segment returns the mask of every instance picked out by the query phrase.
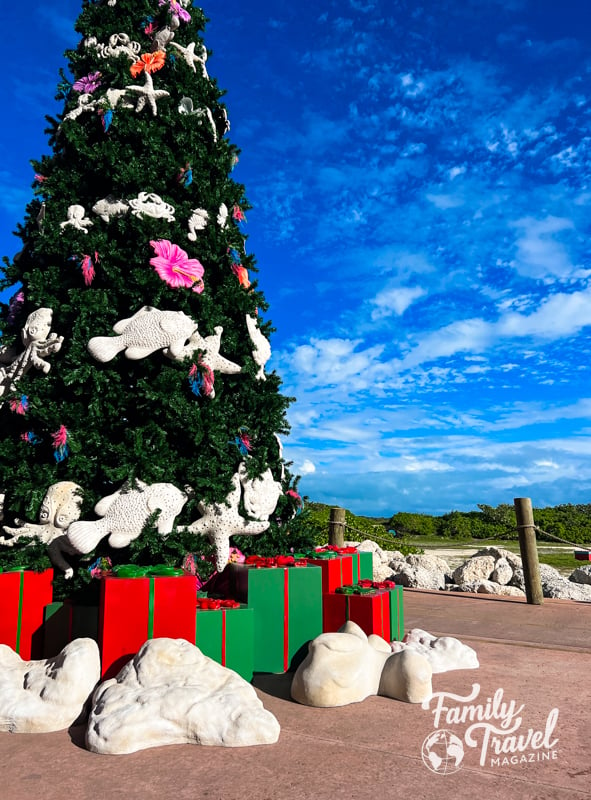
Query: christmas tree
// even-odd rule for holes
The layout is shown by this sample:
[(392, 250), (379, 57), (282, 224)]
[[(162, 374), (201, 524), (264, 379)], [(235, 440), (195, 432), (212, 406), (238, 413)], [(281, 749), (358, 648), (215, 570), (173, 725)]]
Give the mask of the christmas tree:
[[(229, 123), (220, 88), (209, 75), (203, 38), (205, 15), (186, 0), (85, 0), (75, 28), (81, 38), (76, 49), (66, 52), (71, 78), (64, 72), (57, 90), (65, 105), (59, 119), (49, 119), (50, 154), (35, 162), (34, 198), (17, 233), (24, 246), (12, 262), (6, 259), (1, 289), (14, 289), (11, 301), (3, 306), (0, 382), (0, 486), (4, 493), (5, 544), (29, 545), (33, 536), (49, 542), (54, 562), (64, 569), (113, 545), (126, 559), (159, 558), (175, 562), (185, 548), (211, 542), (218, 570), (227, 562), (230, 535), (263, 532), (282, 542), (278, 525), (294, 515), (299, 499), (282, 457), (278, 434), (287, 434), (286, 410), (290, 401), (280, 393), (280, 378), (265, 371), (272, 325), (262, 317), (268, 306), (255, 278), (255, 258), (246, 249), (244, 187), (230, 177), (239, 154), (228, 138)], [(27, 563), (38, 550), (22, 546), (18, 561)]]

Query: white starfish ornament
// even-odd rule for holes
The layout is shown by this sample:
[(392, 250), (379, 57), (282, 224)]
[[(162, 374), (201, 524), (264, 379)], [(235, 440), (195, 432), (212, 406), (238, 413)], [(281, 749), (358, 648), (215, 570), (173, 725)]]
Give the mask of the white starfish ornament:
[(171, 45), (180, 51), (184, 60), (195, 73), (196, 71), (196, 64), (200, 65), (203, 78), (208, 80), (208, 74), (205, 66), (205, 62), (207, 59), (207, 51), (203, 44), (199, 45), (201, 52), (198, 56), (195, 52), (195, 49), (197, 45), (195, 42), (191, 42), (188, 46), (184, 47), (176, 42), (170, 42)]
[[(187, 344), (183, 349), (180, 355), (175, 357), (175, 360), (181, 360), (192, 357), (194, 352), (198, 350), (202, 352), (201, 364), (209, 368), (215, 373), (216, 371), (224, 374), (237, 374), (241, 372), (241, 367), (237, 364), (223, 357), (219, 352), (221, 344), (221, 336), (224, 329), (220, 326), (216, 326), (214, 335), (202, 337), (196, 330), (191, 336)], [(209, 396), (212, 400), (215, 396), (215, 391), (213, 387)], [(169, 355), (165, 349), (165, 355)]]
[(205, 535), (216, 549), (216, 568), (220, 573), (228, 563), (230, 548), (230, 535), (256, 535), (265, 531), (269, 526), (269, 521), (247, 521), (238, 513), (241, 491), (240, 477), (237, 472), (232, 479), (232, 489), (226, 499), (225, 503), (214, 503), (207, 505), (202, 502), (198, 502), (198, 510), (203, 516), (186, 528), (187, 531), (198, 535)]
[(169, 97), (170, 93), (164, 90), (155, 90), (153, 84), (152, 74), (145, 72), (145, 83), (143, 86), (131, 85), (127, 86), (125, 91), (138, 93), (139, 97), (136, 107), (136, 113), (141, 112), (148, 101), (152, 112), (153, 116), (157, 116), (157, 100), (165, 97)]

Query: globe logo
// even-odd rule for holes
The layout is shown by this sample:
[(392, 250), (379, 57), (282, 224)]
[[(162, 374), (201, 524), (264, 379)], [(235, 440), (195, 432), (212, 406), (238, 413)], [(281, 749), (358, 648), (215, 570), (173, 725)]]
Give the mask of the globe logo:
[(426, 737), (422, 746), (422, 758), (425, 765), (432, 771), (438, 774), (452, 774), (460, 769), (464, 756), (463, 741), (450, 731), (446, 730), (436, 730)]

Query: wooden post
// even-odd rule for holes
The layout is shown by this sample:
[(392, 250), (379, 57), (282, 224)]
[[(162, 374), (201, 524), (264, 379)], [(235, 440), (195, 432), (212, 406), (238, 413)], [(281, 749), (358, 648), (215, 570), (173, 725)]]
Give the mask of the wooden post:
[(329, 544), (339, 547), (344, 547), (344, 542), (345, 522), (346, 514), (345, 509), (334, 507), (330, 509), (329, 528)]
[(514, 504), (524, 576), (526, 597), (528, 604), (542, 605), (543, 601), (543, 592), (541, 582), (537, 547), (532, 506), (530, 498), (514, 498)]

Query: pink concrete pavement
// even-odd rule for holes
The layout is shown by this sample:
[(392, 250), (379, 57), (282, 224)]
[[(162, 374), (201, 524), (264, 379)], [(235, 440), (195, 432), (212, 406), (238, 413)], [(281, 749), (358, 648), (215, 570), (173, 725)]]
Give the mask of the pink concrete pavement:
[[(289, 675), (258, 675), (254, 681), (259, 695), (281, 724), (281, 738), (275, 746), (229, 749), (185, 745), (153, 749), (126, 756), (98, 756), (83, 749), (83, 729), (38, 735), (0, 735), (0, 797), (4, 800), (88, 800), (126, 798), (193, 800), (330, 800), (369, 797), (457, 800), (464, 798), (537, 800), (591, 797), (591, 604), (547, 600), (538, 608), (519, 601), (405, 589), (406, 628), (419, 627), (435, 633), (459, 636), (477, 650), (481, 666), (478, 670), (456, 671), (433, 676), (433, 691), (474, 697), (472, 704), (485, 704), (495, 696), (508, 704), (514, 699), (522, 721), (515, 735), (545, 730), (553, 709), (558, 709), (558, 718), (546, 738), (554, 747), (525, 750), (526, 761), (511, 764), (510, 753), (495, 754), (492, 739), (483, 753), (483, 730), (475, 734), (475, 747), (466, 746), (461, 768), (453, 774), (435, 774), (425, 766), (420, 753), (425, 738), (435, 730), (434, 699), (428, 709), (378, 697), (339, 709), (316, 709), (299, 706), (289, 699)], [(438, 725), (463, 739), (470, 722), (442, 715)], [(448, 697), (446, 707), (466, 708), (468, 704)]]

